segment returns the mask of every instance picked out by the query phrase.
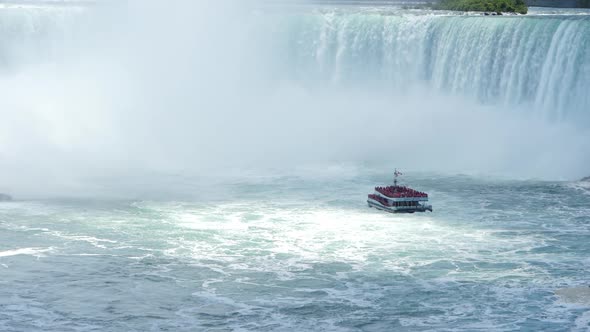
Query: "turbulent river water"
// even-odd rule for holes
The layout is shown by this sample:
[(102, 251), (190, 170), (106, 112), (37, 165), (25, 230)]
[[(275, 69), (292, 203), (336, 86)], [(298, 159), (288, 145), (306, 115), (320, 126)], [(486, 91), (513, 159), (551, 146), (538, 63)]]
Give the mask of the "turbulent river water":
[[(124, 31), (119, 23), (96, 30), (88, 28), (95, 11), (115, 15), (103, 8), (0, 6), (0, 82), (2, 88), (0, 135), (0, 191), (10, 190), (16, 201), (0, 203), (0, 331), (587, 331), (590, 327), (590, 309), (585, 301), (575, 303), (556, 296), (559, 289), (589, 286), (590, 261), (590, 183), (572, 180), (587, 173), (590, 102), (590, 17), (587, 11), (533, 10), (530, 16), (491, 17), (387, 8), (263, 7), (248, 10), (246, 37), (232, 39), (233, 44), (210, 38), (240, 32), (232, 27), (203, 24), (196, 37), (179, 22), (187, 17), (156, 11), (146, 18), (152, 30), (135, 21)], [(420, 166), (404, 175), (403, 182), (430, 195), (434, 213), (392, 216), (366, 207), (366, 194), (391, 180), (392, 164)], [(291, 103), (297, 112), (276, 113), (272, 102), (252, 107), (277, 89), (286, 109)], [(201, 172), (193, 165), (236, 156), (231, 173), (214, 163)], [(218, 86), (234, 92), (235, 105), (225, 103)], [(378, 141), (381, 159), (362, 153)], [(393, 101), (408, 106), (404, 114), (394, 107), (383, 107)], [(353, 106), (331, 100), (351, 95)], [(213, 103), (197, 97), (209, 93), (217, 100)], [(215, 75), (202, 79), (188, 69)], [(215, 109), (194, 115), (184, 109)], [(430, 122), (407, 115), (413, 109)], [(454, 123), (466, 123), (471, 129), (466, 133)], [(550, 181), (537, 174), (570, 181)], [(176, 165), (191, 162), (182, 173)], [(167, 98), (150, 100), (158, 91)], [(255, 140), (256, 132), (273, 133)], [(133, 89), (122, 85), (132, 77)], [(247, 113), (228, 111), (230, 105)], [(238, 161), (256, 154), (244, 165)], [(285, 158), (288, 168), (275, 161)]]
[(388, 177), (388, 172), (356, 169), (337, 169), (312, 176), (308, 173), (289, 176), (248, 176), (226, 182), (224, 198), (212, 200), (164, 201), (122, 201), (58, 200), (13, 202), (0, 204), (0, 270), (3, 278), (0, 284), (0, 328), (4, 331), (209, 331), (250, 330), (367, 331), (404, 330), (585, 331), (589, 328), (590, 312), (586, 306), (561, 302), (554, 292), (561, 288), (588, 285), (590, 189), (580, 183), (499, 180), (457, 176), (413, 174), (406, 178), (412, 185), (430, 193), (435, 213), (419, 215), (389, 215), (366, 207), (365, 193)]

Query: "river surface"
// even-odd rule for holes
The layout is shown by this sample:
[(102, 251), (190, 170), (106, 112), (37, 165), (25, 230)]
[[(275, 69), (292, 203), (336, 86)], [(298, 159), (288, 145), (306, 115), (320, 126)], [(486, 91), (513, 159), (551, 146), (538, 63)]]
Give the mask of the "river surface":
[[(18, 201), (0, 204), (0, 307), (0, 328), (4, 331), (220, 331), (243, 330), (375, 331), (392, 330), (423, 331), (457, 330), (534, 331), (584, 331), (589, 328), (590, 312), (587, 307), (562, 303), (554, 293), (557, 289), (589, 284), (587, 277), (590, 266), (590, 190), (587, 184), (572, 182), (519, 181), (457, 175), (412, 174), (404, 177), (413, 187), (429, 192), (435, 213), (408, 215), (387, 214), (366, 207), (365, 196), (375, 184), (387, 183), (390, 174), (379, 170), (334, 168), (328, 171), (291, 175), (246, 176), (217, 184), (225, 189), (212, 199), (162, 201), (126, 200), (50, 200)], [(195, 185), (194, 191), (209, 190)]]

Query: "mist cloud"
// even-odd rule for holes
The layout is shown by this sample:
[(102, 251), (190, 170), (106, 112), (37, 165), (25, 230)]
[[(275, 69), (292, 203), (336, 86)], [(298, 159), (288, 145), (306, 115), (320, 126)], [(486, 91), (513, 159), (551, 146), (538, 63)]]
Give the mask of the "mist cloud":
[[(251, 169), (288, 168), (294, 165), (374, 162), (395, 164), (419, 170), (500, 172), (522, 176), (557, 178), (581, 177), (589, 158), (579, 152), (588, 150), (588, 133), (566, 123), (557, 125), (506, 108), (482, 105), (474, 100), (444, 95), (419, 86), (398, 91), (352, 83), (345, 86), (292, 77), (282, 71), (284, 49), (275, 49), (277, 32), (261, 29), (260, 20), (280, 20), (276, 13), (267, 14), (251, 6), (229, 2), (210, 3), (190, 1), (176, 1), (172, 4), (159, 1), (131, 1), (86, 9), (76, 15), (70, 14), (57, 23), (45, 22), (46, 35), (34, 34), (35, 40), (12, 41), (10, 47), (26, 53), (39, 50), (39, 44), (55, 47), (53, 53), (29, 56), (22, 62), (13, 57), (0, 74), (0, 110), (3, 119), (0, 125), (0, 180), (6, 189), (25, 193), (88, 188), (88, 179), (112, 175), (123, 179), (130, 174), (181, 173), (204, 175), (241, 167)], [(22, 10), (13, 15), (51, 17), (51, 13)]]

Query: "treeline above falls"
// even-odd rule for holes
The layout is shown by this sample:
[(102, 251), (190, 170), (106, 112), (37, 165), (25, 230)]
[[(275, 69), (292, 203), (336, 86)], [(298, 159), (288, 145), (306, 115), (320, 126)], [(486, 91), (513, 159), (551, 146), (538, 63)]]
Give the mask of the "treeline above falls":
[[(304, 3), (327, 4), (361, 5), (380, 5), (403, 4), (421, 4), (437, 2), (439, 0), (306, 0), (264, 0), (264, 2), (271, 3)], [(590, 0), (524, 0), (528, 6), (543, 7), (566, 8), (590, 8)]]

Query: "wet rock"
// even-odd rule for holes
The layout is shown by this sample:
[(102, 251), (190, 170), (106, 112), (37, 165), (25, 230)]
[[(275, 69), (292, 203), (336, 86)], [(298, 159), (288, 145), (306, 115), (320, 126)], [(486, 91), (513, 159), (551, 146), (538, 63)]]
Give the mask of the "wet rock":
[(580, 180), (580, 181), (585, 182), (590, 182), (590, 176), (586, 177), (585, 177)]

